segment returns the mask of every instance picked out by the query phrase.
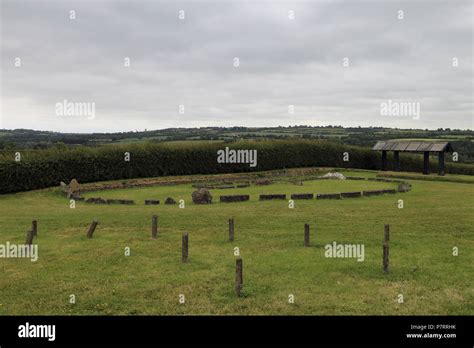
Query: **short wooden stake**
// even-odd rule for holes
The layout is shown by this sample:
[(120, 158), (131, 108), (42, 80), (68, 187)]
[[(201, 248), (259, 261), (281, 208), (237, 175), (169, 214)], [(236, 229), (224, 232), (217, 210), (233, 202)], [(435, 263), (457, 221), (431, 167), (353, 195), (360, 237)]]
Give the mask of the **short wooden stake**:
[(87, 238), (92, 238), (94, 232), (98, 224), (98, 221), (94, 220), (91, 224), (87, 233)]
[(27, 245), (31, 245), (33, 242), (33, 240), (34, 234), (32, 230), (31, 230), (27, 232), (25, 244)]
[(383, 251), (383, 269), (385, 273), (388, 273), (389, 269), (389, 247), (390, 233), (390, 229), (389, 224), (385, 224), (384, 227), (384, 232)]
[(234, 219), (232, 218), (230, 219), (229, 220), (229, 241), (234, 241)]
[(389, 239), (390, 230), (390, 226), (387, 224), (385, 224), (384, 227), (384, 242), (389, 242), (390, 238)]
[(153, 215), (152, 218), (152, 238), (155, 239), (157, 238), (158, 232), (158, 217), (157, 215)]
[(34, 236), (37, 236), (37, 220), (33, 220), (32, 223), (32, 229)]
[(310, 228), (308, 224), (305, 224), (304, 227), (304, 245), (305, 247), (309, 247), (310, 245)]
[(240, 298), (243, 285), (243, 263), (241, 258), (237, 258), (236, 261), (236, 267), (235, 286), (235, 291), (238, 298), (239, 296)]
[(385, 273), (388, 273), (389, 269), (389, 245), (388, 243), (384, 243), (383, 246), (383, 269)]
[(184, 233), (182, 237), (182, 263), (187, 263), (188, 261), (188, 241), (189, 243), (188, 233)]

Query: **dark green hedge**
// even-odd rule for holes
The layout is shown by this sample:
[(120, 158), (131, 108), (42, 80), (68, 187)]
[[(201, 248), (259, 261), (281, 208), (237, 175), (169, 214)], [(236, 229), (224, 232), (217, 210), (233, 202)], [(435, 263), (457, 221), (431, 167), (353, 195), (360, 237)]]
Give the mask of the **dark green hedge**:
[[(113, 145), (94, 148), (82, 147), (77, 149), (59, 150), (25, 151), (20, 162), (15, 162), (13, 152), (0, 155), (0, 193), (8, 193), (57, 186), (61, 180), (67, 183), (74, 177), (81, 183), (110, 180), (175, 175), (206, 174), (270, 170), (283, 168), (320, 166), (371, 169), (380, 169), (380, 153), (371, 151), (370, 149), (344, 145), (322, 140), (282, 140), (284, 141), (242, 142), (228, 144), (218, 143), (194, 144), (175, 146), (160, 144)], [(256, 149), (258, 153), (258, 164), (256, 168), (250, 168), (248, 164), (217, 164), (217, 151), (226, 146), (235, 149)], [(421, 172), (423, 164), (419, 156), (401, 156), (401, 170)], [(445, 169), (449, 173), (474, 175), (474, 166), (454, 164), (448, 164)], [(349, 152), (350, 162), (343, 162), (343, 152)], [(130, 152), (131, 158), (130, 162), (124, 161), (124, 152)], [(436, 163), (432, 163), (433, 171), (436, 171)]]

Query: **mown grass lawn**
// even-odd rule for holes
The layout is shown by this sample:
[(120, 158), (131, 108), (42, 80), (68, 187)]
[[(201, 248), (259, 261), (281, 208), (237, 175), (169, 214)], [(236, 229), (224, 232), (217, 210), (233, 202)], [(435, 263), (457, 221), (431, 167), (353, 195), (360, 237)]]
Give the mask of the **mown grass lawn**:
[[(22, 243), (33, 219), (38, 219), (39, 260), (35, 263), (27, 259), (0, 259), (0, 315), (57, 314), (156, 314), (160, 315), (193, 314), (345, 315), (474, 314), (474, 184), (412, 180), (413, 190), (407, 193), (353, 199), (296, 201), (295, 209), (289, 209), (287, 201), (258, 202), (259, 193), (325, 193), (397, 187), (391, 182), (318, 180), (304, 182), (303, 187), (282, 181), (272, 185), (226, 190), (211, 190), (215, 204), (202, 206), (191, 204), (191, 184), (92, 192), (84, 196), (91, 197), (134, 199), (137, 205), (95, 205), (78, 202), (75, 209), (70, 209), (68, 200), (53, 189), (0, 196), (0, 243)], [(325, 258), (324, 245), (332, 242), (365, 245), (365, 260)], [(244, 266), (244, 297), (237, 299), (234, 293), (235, 247), (239, 247)], [(384, 224), (391, 224), (390, 274), (382, 272), (382, 244)], [(242, 203), (218, 203), (220, 194), (251, 194), (251, 201)], [(181, 234), (189, 232), (189, 264), (181, 264)], [(152, 214), (159, 215), (159, 236), (157, 240), (150, 239)], [(311, 248), (303, 247), (303, 227), (306, 222), (311, 225)], [(185, 200), (185, 208), (162, 205), (167, 196)], [(229, 242), (227, 222), (230, 217), (235, 217), (235, 242)], [(86, 239), (87, 228), (93, 219), (101, 221), (92, 239)], [(143, 199), (161, 199), (159, 206), (144, 206)], [(376, 172), (344, 172), (356, 176), (375, 176)], [(69, 304), (70, 294), (76, 295), (76, 304)], [(399, 199), (405, 201), (403, 210), (396, 207)], [(179, 304), (179, 294), (185, 294), (185, 304)], [(453, 247), (459, 248), (459, 256), (452, 256)], [(131, 256), (124, 256), (125, 247), (130, 247)], [(289, 294), (294, 295), (295, 303), (288, 303)], [(397, 302), (399, 294), (403, 295), (404, 303)]]

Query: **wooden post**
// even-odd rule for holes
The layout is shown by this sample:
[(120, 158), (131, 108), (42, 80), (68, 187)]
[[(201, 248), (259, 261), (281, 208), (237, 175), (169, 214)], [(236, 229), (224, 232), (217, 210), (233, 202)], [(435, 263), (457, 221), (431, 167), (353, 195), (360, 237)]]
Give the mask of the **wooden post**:
[(243, 285), (243, 263), (241, 258), (237, 258), (236, 261), (236, 267), (235, 286), (235, 291), (238, 298), (239, 296), (240, 298)]
[(428, 175), (430, 171), (429, 162), (429, 153), (430, 152), (426, 151), (424, 153), (424, 162), (423, 173), (424, 175)]
[(188, 241), (189, 241), (188, 237), (188, 233), (184, 233), (182, 237), (182, 263), (187, 263), (188, 261)]
[(33, 242), (33, 240), (34, 234), (32, 230), (31, 230), (27, 232), (25, 244), (27, 245), (31, 245)]
[(387, 152), (388, 151), (384, 150), (382, 152), (382, 171), (386, 171), (387, 163)]
[(232, 218), (230, 219), (229, 220), (229, 241), (234, 241), (234, 219)]
[(384, 242), (383, 247), (383, 269), (385, 273), (388, 273), (389, 263), (389, 244)]
[(399, 151), (394, 151), (394, 170), (396, 171), (400, 171), (400, 164)]
[(158, 217), (157, 215), (153, 215), (152, 218), (152, 239), (156, 239), (157, 238), (158, 230)]
[(87, 233), (87, 238), (92, 238), (94, 232), (98, 224), (98, 221), (94, 220), (91, 224)]
[(384, 242), (388, 243), (390, 239), (389, 236), (390, 231), (390, 227), (389, 224), (385, 224), (384, 227)]
[(384, 232), (383, 251), (383, 269), (385, 273), (388, 273), (389, 265), (389, 239), (390, 241), (389, 233), (390, 229), (388, 224), (384, 224)]
[(37, 236), (37, 220), (33, 220), (32, 223), (32, 227), (33, 235), (36, 236)]
[(305, 247), (309, 247), (310, 245), (310, 228), (308, 224), (305, 224), (304, 227), (304, 245)]
[(438, 175), (440, 176), (444, 176), (445, 174), (444, 154), (444, 153), (445, 152), (441, 151), (438, 154)]

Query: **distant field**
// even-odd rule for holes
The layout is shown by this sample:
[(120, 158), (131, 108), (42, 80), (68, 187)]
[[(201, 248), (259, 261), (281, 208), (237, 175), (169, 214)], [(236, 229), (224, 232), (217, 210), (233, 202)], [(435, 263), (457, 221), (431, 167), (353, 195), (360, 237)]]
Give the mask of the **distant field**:
[[(68, 200), (54, 189), (27, 192), (0, 196), (0, 243), (23, 243), (32, 219), (38, 219), (39, 260), (35, 263), (25, 259), (0, 259), (0, 315), (85, 314), (188, 314), (357, 315), (423, 315), (474, 315), (474, 214), (474, 184), (413, 180), (413, 190), (407, 193), (353, 199), (296, 201), (295, 209), (289, 209), (287, 201), (258, 202), (258, 193), (323, 193), (395, 188), (397, 184), (383, 182), (322, 180), (304, 181), (302, 186), (286, 182), (228, 190), (211, 190), (215, 203), (208, 205), (194, 205), (191, 201), (191, 184), (90, 192), (85, 197), (136, 199), (137, 205), (96, 205), (78, 202), (75, 209), (70, 209)], [(365, 245), (365, 260), (325, 258), (324, 245), (335, 242), (351, 244), (358, 243)], [(239, 247), (244, 266), (244, 297), (236, 298), (233, 287), (235, 274), (234, 247)], [(382, 244), (384, 224), (391, 224), (390, 274), (382, 272)], [(240, 203), (218, 203), (220, 194), (251, 194), (251, 201)], [(181, 264), (181, 234), (189, 232), (189, 264)], [(159, 215), (159, 235), (157, 241), (150, 238), (150, 221), (153, 214)], [(303, 247), (303, 227), (306, 222), (311, 225), (311, 247)], [(162, 205), (167, 196), (185, 200), (185, 208)], [(93, 218), (101, 221), (92, 239), (85, 239), (87, 229)], [(235, 217), (235, 241), (229, 243), (227, 222), (230, 217)], [(345, 171), (346, 175), (374, 177), (378, 172), (362, 171)], [(161, 199), (159, 206), (144, 206), (143, 199)], [(70, 294), (76, 295), (76, 304), (68, 303)], [(185, 294), (185, 304), (179, 304), (179, 294)], [(295, 304), (288, 303), (289, 294), (295, 295)], [(404, 201), (404, 209), (397, 208), (399, 198)], [(459, 248), (459, 256), (452, 256), (453, 247)], [(130, 247), (131, 256), (124, 256), (125, 247)], [(403, 294), (404, 304), (396, 301)]]
[(470, 139), (469, 137), (463, 136), (441, 136), (438, 138), (406, 138), (392, 139), (389, 141), (425, 141), (429, 142), (430, 141), (434, 142), (453, 141), (457, 141), (465, 139)]
[(186, 140), (180, 141), (176, 140), (178, 141), (167, 141), (162, 144), (164, 144), (170, 146), (178, 147), (182, 146), (195, 145), (204, 144), (221, 143), (224, 141), (222, 140)]

